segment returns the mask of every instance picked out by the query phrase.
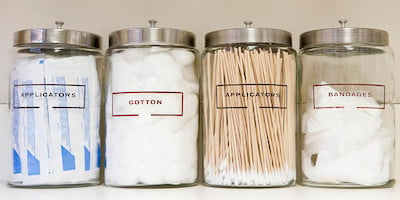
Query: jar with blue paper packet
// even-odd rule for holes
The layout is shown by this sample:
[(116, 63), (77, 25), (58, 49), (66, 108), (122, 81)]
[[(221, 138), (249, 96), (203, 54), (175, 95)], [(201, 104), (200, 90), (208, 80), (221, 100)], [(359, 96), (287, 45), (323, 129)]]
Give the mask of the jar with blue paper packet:
[(103, 58), (101, 50), (101, 38), (94, 34), (82, 31), (68, 30), (62, 28), (63, 22), (57, 21), (57, 28), (48, 28), (28, 29), (15, 32), (14, 37), (14, 47), (18, 47), (17, 54), (11, 73), (10, 81), (10, 107), (12, 118), (11, 172), (8, 181), (11, 186), (22, 187), (58, 187), (88, 185), (98, 184), (100, 180), (101, 150), (99, 130), (100, 130), (101, 96), (101, 75), (103, 67)]

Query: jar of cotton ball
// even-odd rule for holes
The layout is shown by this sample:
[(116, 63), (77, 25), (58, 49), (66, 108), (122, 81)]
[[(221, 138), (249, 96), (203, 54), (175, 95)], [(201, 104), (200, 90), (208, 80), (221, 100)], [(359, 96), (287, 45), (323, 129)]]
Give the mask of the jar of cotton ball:
[(12, 155), (11, 159), (12, 168), (9, 180), (10, 185), (20, 187), (59, 187), (98, 184), (101, 160), (99, 129), (101, 97), (101, 81), (99, 75), (104, 67), (100, 44), (101, 38), (94, 34), (82, 31), (68, 30), (62, 28), (63, 22), (57, 21), (57, 28), (43, 28), (22, 30), (14, 33), (14, 46), (18, 48), (17, 55), (11, 73), (10, 94), (10, 107), (12, 115), (12, 143), (11, 147)]
[(206, 48), (202, 57), (202, 105), (204, 149), (204, 180), (206, 184), (213, 186), (242, 187), (271, 187), (290, 186), (294, 184), (296, 177), (296, 133), (296, 52), (291, 46), (291, 34), (283, 30), (267, 28), (254, 28), (251, 21), (245, 21), (246, 27), (221, 30), (211, 32), (206, 35)]
[(193, 33), (177, 29), (155, 27), (156, 20), (149, 20), (150, 27), (124, 29), (111, 33), (109, 38), (110, 46), (106, 54), (108, 77), (107, 75), (106, 110), (106, 155), (105, 184), (109, 186), (127, 187), (146, 186), (163, 187), (189, 185), (195, 184), (197, 180), (198, 103), (199, 88), (197, 68), (197, 51), (194, 47), (195, 37)]
[(339, 20), (341, 27), (316, 30), (303, 33), (300, 37), (300, 52), (301, 68), (300, 79), (301, 153), (302, 183), (306, 185), (326, 187), (377, 187), (390, 186), (393, 181), (393, 163), (395, 128), (393, 101), (394, 101), (394, 82), (393, 75), (395, 71), (393, 53), (389, 46), (388, 33), (382, 30), (367, 28), (355, 28), (345, 27), (347, 20)]

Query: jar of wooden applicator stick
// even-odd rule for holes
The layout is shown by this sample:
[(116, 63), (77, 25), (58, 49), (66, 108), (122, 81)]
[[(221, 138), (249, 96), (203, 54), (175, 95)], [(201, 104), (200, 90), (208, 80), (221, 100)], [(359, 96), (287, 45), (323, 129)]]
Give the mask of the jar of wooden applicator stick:
[(204, 182), (209, 185), (214, 186), (243, 187), (269, 187), (290, 186), (294, 184), (296, 176), (295, 168), (296, 94), (296, 52), (291, 46), (291, 35), (288, 31), (266, 28), (253, 28), (250, 21), (245, 21), (246, 27), (242, 28), (228, 29), (211, 32), (206, 35), (206, 48), (202, 57), (202, 107), (204, 150)]

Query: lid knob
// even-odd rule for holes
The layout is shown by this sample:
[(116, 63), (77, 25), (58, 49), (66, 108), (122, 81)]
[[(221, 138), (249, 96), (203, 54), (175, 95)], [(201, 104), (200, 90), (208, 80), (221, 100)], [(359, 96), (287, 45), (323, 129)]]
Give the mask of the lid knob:
[(244, 23), (246, 27), (246, 28), (250, 28), (253, 23), (251, 20), (245, 20)]
[(155, 28), (156, 22), (157, 24), (157, 20), (153, 19), (151, 19), (147, 22), (150, 24), (150, 28)]
[(341, 26), (341, 28), (345, 28), (346, 27), (347, 19), (341, 19), (337, 22), (339, 22)]
[(62, 21), (57, 21), (54, 23), (58, 26), (55, 28), (60, 29), (62, 29), (62, 27), (64, 24), (64, 22)]

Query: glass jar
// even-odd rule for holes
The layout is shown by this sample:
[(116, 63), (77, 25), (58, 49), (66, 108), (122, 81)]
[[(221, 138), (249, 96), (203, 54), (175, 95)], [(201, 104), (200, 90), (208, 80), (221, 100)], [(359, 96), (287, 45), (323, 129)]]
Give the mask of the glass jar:
[(129, 187), (140, 186), (173, 186), (192, 185), (197, 182), (197, 147), (198, 125), (198, 99), (199, 87), (196, 60), (198, 53), (194, 46), (195, 37), (193, 33), (176, 29), (155, 27), (156, 20), (149, 20), (150, 27), (125, 29), (110, 33), (110, 46), (106, 54), (108, 77), (106, 104), (106, 157), (105, 184), (109, 186)]
[(62, 29), (63, 22), (57, 21), (57, 29), (30, 29), (18, 31), (14, 35), (14, 46), (18, 48), (16, 60), (11, 72), (10, 94), (10, 107), (12, 115), (12, 171), (9, 181), (10, 185), (20, 187), (29, 187), (42, 186), (53, 187), (79, 185), (90, 185), (99, 183), (99, 177), (101, 158), (99, 129), (101, 94), (99, 74), (104, 65), (100, 45), (101, 37), (87, 32)]
[(389, 185), (393, 181), (392, 171), (394, 148), (394, 110), (393, 106), (394, 88), (394, 63), (393, 52), (388, 46), (388, 33), (382, 30), (365, 28), (353, 28), (345, 27), (346, 20), (340, 20), (342, 27), (309, 31), (300, 35), (300, 55), (301, 65), (300, 82), (301, 149), (302, 183), (306, 185), (326, 187), (373, 187)]
[(266, 187), (289, 186), (295, 184), (296, 172), (295, 147), (296, 135), (296, 52), (291, 46), (291, 33), (282, 30), (265, 28), (251, 28), (251, 21), (245, 21), (246, 28), (227, 29), (211, 32), (206, 35), (206, 48), (202, 56), (202, 112), (204, 147), (204, 180), (206, 184), (213, 186), (244, 187)]

